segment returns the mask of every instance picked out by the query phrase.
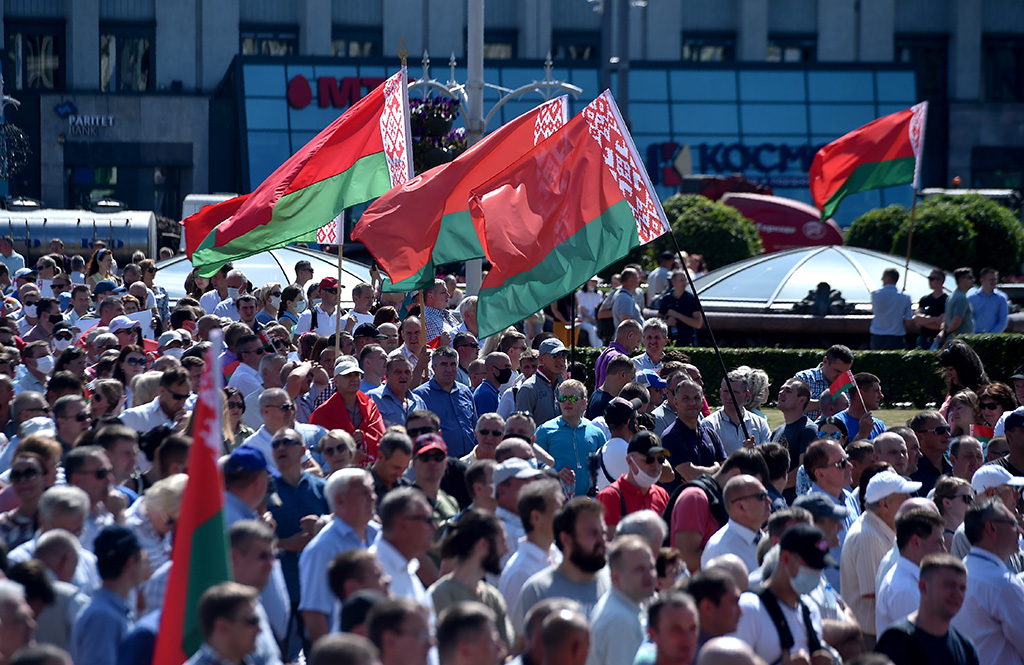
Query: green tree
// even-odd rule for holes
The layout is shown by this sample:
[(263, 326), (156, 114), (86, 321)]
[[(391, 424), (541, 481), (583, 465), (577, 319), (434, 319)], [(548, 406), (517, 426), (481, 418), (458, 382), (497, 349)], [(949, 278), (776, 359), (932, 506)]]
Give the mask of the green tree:
[[(973, 266), (976, 258), (976, 244), (977, 232), (961, 206), (951, 199), (960, 197), (937, 197), (925, 201), (917, 206), (916, 217), (911, 244), (911, 257), (949, 271), (962, 266)], [(896, 234), (893, 240), (891, 253), (905, 256), (910, 228), (909, 217)]]
[(977, 276), (984, 267), (990, 266), (997, 269), (1001, 276), (1012, 276), (1016, 273), (1024, 256), (1024, 229), (1021, 224), (1010, 210), (992, 200), (977, 194), (958, 196), (941, 196), (936, 198), (947, 200), (949, 205), (959, 208), (962, 213), (971, 223), (975, 232), (976, 260), (971, 264)]
[(868, 249), (886, 253), (890, 253), (892, 249), (893, 239), (901, 227), (908, 219), (908, 211), (901, 205), (895, 204), (884, 208), (871, 210), (856, 218), (845, 233), (844, 243), (849, 246)]
[[(715, 269), (763, 253), (763, 246), (755, 225), (734, 208), (699, 195), (687, 195), (677, 194), (665, 200), (663, 206), (678, 243), (685, 252), (704, 255), (710, 269)], [(647, 261), (652, 261), (660, 252), (674, 249), (670, 238), (664, 237), (646, 246)]]

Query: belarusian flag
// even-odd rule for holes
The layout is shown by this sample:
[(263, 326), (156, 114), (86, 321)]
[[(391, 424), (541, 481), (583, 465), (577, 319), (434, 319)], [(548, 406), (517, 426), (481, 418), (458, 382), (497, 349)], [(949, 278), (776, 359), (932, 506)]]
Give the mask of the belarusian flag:
[[(411, 177), (410, 132), (406, 72), (404, 68), (350, 108), (283, 164), (250, 194), (202, 210), (185, 220), (186, 245), (195, 247), (189, 258), (203, 276), (209, 276), (230, 261), (286, 245), (324, 226), (339, 215), (346, 208), (371, 200)], [(207, 233), (197, 246), (193, 235)]]
[(843, 392), (855, 387), (855, 382), (853, 372), (848, 370), (837, 377), (829, 387), (829, 392), (832, 398), (834, 399)]
[(477, 315), (480, 337), (491, 335), (529, 316), (580, 287), (595, 274), (632, 250), (655, 239), (670, 229), (665, 214), (625, 124), (609, 91), (604, 92), (568, 123), (492, 179), (473, 190), (470, 208), (476, 226), (484, 229), (486, 254), (492, 265), (479, 294)]
[(994, 436), (994, 428), (986, 425), (981, 425), (971, 424), (969, 428), (971, 436), (977, 439), (982, 443), (988, 443)]
[(813, 160), (809, 173), (810, 190), (816, 206), (822, 210), (822, 220), (832, 217), (842, 199), (848, 195), (870, 190), (911, 183), (918, 188), (924, 140), (927, 102), (922, 102), (909, 109), (885, 116), (847, 134), (820, 149)]
[(522, 155), (529, 146), (534, 146), (566, 123), (568, 112), (567, 97), (561, 96), (514, 119), (489, 135), (453, 161), (421, 174), (377, 199), (361, 216), (352, 233), (352, 238), (363, 242), (390, 278), (383, 287), (385, 291), (400, 292), (416, 290), (433, 283), (437, 266), (484, 257), (480, 230), (475, 227), (469, 211), (470, 191), (494, 176)]
[(153, 665), (180, 665), (199, 649), (202, 642), (197, 607), (200, 596), (210, 587), (231, 579), (224, 513), (224, 484), (216, 461), (223, 448), (222, 420), (222, 377), (219, 359), (221, 351), (219, 330), (207, 355), (193, 418), (194, 427), (193, 444), (189, 453), (188, 466), (189, 479), (182, 498), (180, 513), (175, 529), (171, 566), (153, 660)]

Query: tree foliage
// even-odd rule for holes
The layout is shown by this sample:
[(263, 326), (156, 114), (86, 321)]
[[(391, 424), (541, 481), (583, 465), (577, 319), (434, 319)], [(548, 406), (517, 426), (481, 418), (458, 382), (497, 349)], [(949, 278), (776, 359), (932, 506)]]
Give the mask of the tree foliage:
[(846, 245), (888, 253), (892, 250), (892, 240), (907, 218), (907, 211), (902, 205), (894, 204), (884, 208), (870, 210), (854, 220), (846, 232), (844, 241)]
[[(685, 252), (704, 255), (710, 270), (761, 254), (763, 249), (759, 234), (753, 222), (745, 217), (734, 208), (699, 195), (687, 195), (677, 194), (665, 200), (663, 206), (678, 243)], [(647, 246), (646, 254), (650, 262), (662, 251), (674, 249), (670, 238), (664, 237)]]

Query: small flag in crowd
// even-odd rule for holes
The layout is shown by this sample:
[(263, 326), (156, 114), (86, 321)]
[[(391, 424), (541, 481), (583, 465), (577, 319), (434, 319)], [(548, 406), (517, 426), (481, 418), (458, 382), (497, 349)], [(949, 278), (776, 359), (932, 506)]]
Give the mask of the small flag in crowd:
[(853, 372), (848, 370), (837, 377), (832, 383), (829, 388), (829, 392), (833, 399), (843, 392), (855, 387), (855, 382)]

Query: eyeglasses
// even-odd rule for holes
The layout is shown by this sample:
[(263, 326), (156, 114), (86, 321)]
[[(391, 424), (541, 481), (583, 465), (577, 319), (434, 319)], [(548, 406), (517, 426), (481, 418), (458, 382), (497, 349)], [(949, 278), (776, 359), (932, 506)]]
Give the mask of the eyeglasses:
[(55, 335), (55, 339), (60, 340), (70, 340), (75, 336), (71, 333), (62, 332)]
[(276, 338), (271, 342), (275, 348), (288, 348), (289, 344), (286, 340), (280, 338)]
[(141, 357), (127, 357), (124, 362), (134, 366), (144, 366), (146, 363), (146, 359)]
[(945, 277), (944, 275), (930, 275), (928, 279), (930, 280), (928, 281), (940, 281), (938, 280), (944, 281)]
[(168, 393), (173, 399), (178, 401), (182, 401), (186, 400), (189, 396), (189, 394), (180, 394), (175, 392), (168, 389)]
[(344, 444), (339, 444), (339, 445), (327, 448), (322, 448), (321, 453), (325, 456), (340, 454), (344, 451), (348, 449)]
[(244, 408), (245, 405), (243, 401), (228, 401), (226, 406), (230, 409), (239, 409)]
[(746, 500), (753, 498), (761, 502), (762, 502), (769, 498), (768, 492), (760, 492), (760, 493), (748, 495), (734, 499), (733, 503)]
[[(86, 413), (81, 413), (72, 417), (78, 422), (85, 422), (91, 419), (90, 415)], [(71, 418), (71, 416), (67, 416), (67, 418)]]
[(244, 352), (242, 353), (253, 353), (257, 355), (262, 355), (265, 353), (265, 349), (261, 346), (258, 346), (254, 348)]
[(568, 352), (566, 351), (562, 351), (558, 352), (549, 354), (553, 358), (564, 358), (568, 356)]
[(417, 521), (421, 521), (432, 525), (436, 527), (438, 524), (438, 519), (432, 515), (404, 515), (402, 519), (407, 519)]
[(501, 430), (481, 429), (477, 433), (483, 436), (491, 436), (500, 437), (505, 433)]
[(12, 470), (10, 473), (10, 479), (12, 483), (17, 483), (23, 480), (34, 480), (43, 474), (38, 469), (32, 468), (27, 468), (23, 470)]
[(664, 461), (665, 457), (662, 455), (647, 455), (643, 457), (644, 461), (647, 465), (651, 465), (657, 462), (660, 465)]
[(332, 294), (337, 294), (339, 289), (335, 288), (320, 288), (321, 292), (326, 292)]
[(271, 408), (276, 408), (283, 412), (287, 412), (291, 411), (295, 409), (295, 403), (287, 402), (280, 405), (267, 405)]
[(294, 446), (301, 445), (301, 442), (299, 440), (289, 437), (279, 439), (275, 440), (271, 443), (272, 449), (276, 450), (283, 446)]
[(251, 616), (240, 617), (236, 617), (234, 621), (242, 623), (251, 628), (259, 627), (260, 622), (260, 618), (256, 615), (249, 615)]
[(838, 432), (826, 433), (819, 433), (819, 436), (835, 440), (840, 440), (844, 438), (842, 433), (837, 431)]
[(112, 474), (113, 470), (111, 467), (100, 467), (93, 472), (96, 479), (99, 480), (103, 480), (107, 478)]
[(480, 349), (479, 344), (462, 344), (455, 347), (458, 348), (467, 348)]
[(933, 433), (937, 435), (949, 434), (951, 431), (951, 426), (947, 424), (948, 425), (942, 425), (936, 426), (932, 428), (920, 430), (915, 430), (918, 434), (929, 433)]
[(973, 496), (969, 494), (961, 495), (955, 497), (962, 500), (965, 504), (969, 505), (973, 504), (974, 500)]
[(151, 268), (146, 268), (145, 272), (150, 273), (156, 273), (157, 271), (158, 270), (154, 267), (149, 267)]
[(582, 400), (581, 396), (573, 395), (560, 395), (558, 399), (559, 403), (563, 403), (567, 401), (572, 403), (576, 403)]
[(54, 283), (51, 285), (51, 289), (61, 289), (68, 288), (70, 285), (66, 283)]
[(844, 469), (851, 464), (849, 457), (845, 457), (840, 460), (834, 463), (829, 464), (825, 466), (834, 467), (840, 469)]
[(980, 408), (984, 410), (996, 410), (1001, 406), (996, 402), (980, 402)]
[(428, 453), (418, 455), (418, 460), (426, 462), (441, 462), (445, 460), (446, 456), (443, 452), (439, 451), (433, 451)]
[(409, 437), (415, 440), (417, 438), (421, 435), (431, 433), (436, 433), (437, 429), (431, 426), (426, 427), (414, 428), (407, 429), (407, 433)]

